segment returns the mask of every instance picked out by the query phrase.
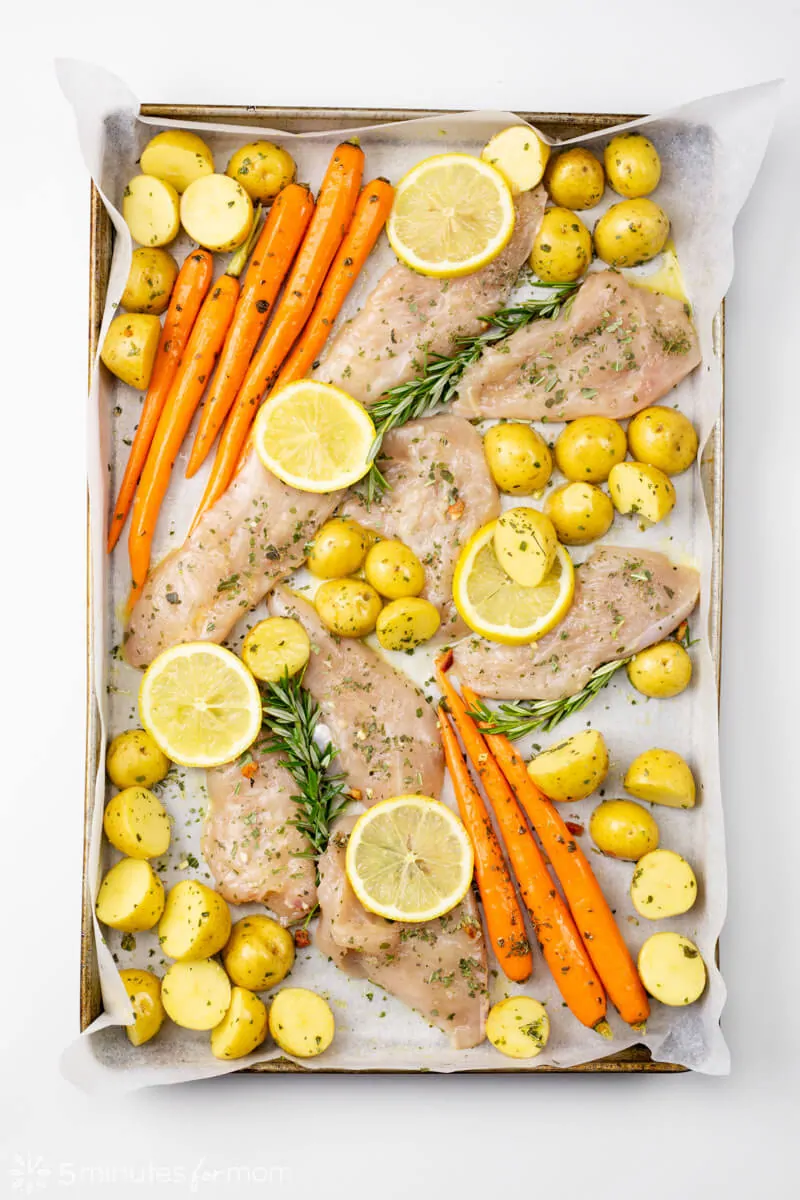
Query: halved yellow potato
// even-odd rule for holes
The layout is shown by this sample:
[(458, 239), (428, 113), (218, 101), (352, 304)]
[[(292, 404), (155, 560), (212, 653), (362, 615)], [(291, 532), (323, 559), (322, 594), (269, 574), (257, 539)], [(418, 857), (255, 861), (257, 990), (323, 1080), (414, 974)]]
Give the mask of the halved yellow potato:
[(537, 1056), (545, 1047), (549, 1038), (550, 1026), (548, 1014), (544, 1006), (535, 999), (523, 995), (509, 997), (492, 1006), (486, 1022), (486, 1036), (493, 1046), (507, 1056), (518, 1059), (525, 1059)]
[(296, 619), (284, 617), (269, 617), (259, 622), (246, 636), (241, 649), (241, 658), (256, 679), (265, 682), (277, 682), (286, 674), (295, 675), (305, 667), (310, 658), (310, 641), (304, 628)]
[(481, 158), (499, 170), (515, 195), (534, 188), (541, 182), (550, 154), (550, 146), (541, 140), (534, 131), (525, 126), (511, 126), (494, 135), (481, 152)]
[(235, 249), (245, 240), (251, 228), (253, 219), (253, 206), (250, 197), (240, 184), (225, 175), (213, 174), (199, 178), (189, 185), (180, 200), (180, 219), (188, 235), (202, 246), (212, 251), (225, 252)]
[(151, 972), (141, 969), (126, 969), (119, 972), (131, 1002), (135, 1018), (134, 1024), (125, 1027), (128, 1038), (134, 1046), (139, 1046), (150, 1040), (159, 1032), (166, 1015), (161, 997), (161, 981)]
[(171, 765), (170, 761), (161, 750), (149, 733), (142, 729), (132, 729), (115, 736), (108, 747), (106, 759), (106, 770), (110, 779), (118, 788), (123, 789), (136, 785), (149, 788), (158, 783), (166, 777)]
[(103, 823), (106, 836), (113, 846), (130, 857), (138, 859), (148, 859), (165, 854), (170, 842), (170, 824), (167, 811), (155, 795), (147, 788), (137, 786), (124, 789), (111, 799), (105, 809)]
[(285, 150), (268, 141), (259, 141), (243, 146), (234, 153), (226, 167), (226, 174), (240, 183), (248, 193), (253, 201), (267, 202), (274, 198), (281, 189), (293, 181), (297, 167), (290, 154)]
[(391, 601), (383, 607), (377, 618), (376, 633), (380, 645), (385, 649), (397, 652), (411, 651), (434, 636), (439, 628), (441, 620), (439, 612), (431, 602), (421, 597), (407, 597)]
[(641, 916), (653, 920), (677, 916), (687, 911), (694, 905), (697, 895), (697, 883), (695, 875), (689, 863), (677, 853), (664, 849), (655, 849), (639, 858), (632, 879), (630, 890), (631, 900), (636, 910)]
[(159, 924), (159, 940), (163, 954), (180, 961), (196, 960), (210, 957), (222, 950), (231, 932), (231, 918), (227, 903), (217, 892), (194, 880), (182, 880), (171, 889), (167, 896), (163, 915)]
[(689, 684), (692, 674), (692, 663), (687, 651), (677, 642), (668, 640), (649, 647), (635, 655), (626, 668), (630, 682), (641, 694), (653, 698), (670, 698), (682, 693)]
[(264, 915), (256, 914), (243, 918), (235, 923), (223, 952), (223, 963), (233, 983), (240, 987), (256, 991), (266, 990), (275, 986), (285, 978), (291, 970), (295, 959), (295, 945), (291, 933), (275, 921)]
[(313, 1057), (323, 1052), (332, 1042), (335, 1031), (335, 1023), (333, 1013), (325, 1000), (310, 990), (299, 988), (285, 988), (276, 994), (269, 1012), (269, 1031), (279, 1048), (297, 1057)]
[(139, 312), (160, 315), (167, 309), (172, 291), (178, 272), (177, 262), (169, 252), (160, 248), (137, 247), (133, 252), (131, 266), (125, 288), (120, 301), (122, 307), (129, 312)]
[(653, 748), (642, 753), (630, 764), (623, 781), (625, 789), (639, 799), (652, 803), (679, 808), (694, 808), (697, 788), (692, 772), (685, 760), (674, 751), (658, 748)]
[(598, 848), (607, 856), (636, 861), (649, 852), (657, 848), (659, 841), (659, 828), (651, 814), (641, 805), (633, 801), (621, 799), (614, 799), (601, 802), (592, 813), (589, 826), (590, 835)]
[(139, 932), (152, 928), (159, 919), (164, 909), (164, 891), (162, 883), (146, 860), (126, 857), (110, 869), (101, 883), (96, 904), (96, 914), (99, 920), (110, 927), (125, 932)]
[(189, 185), (197, 179), (211, 174), (214, 170), (213, 154), (207, 144), (195, 133), (184, 130), (170, 129), (154, 136), (141, 154), (140, 163), (142, 171), (168, 183), (179, 193), (184, 192)]
[(639, 514), (652, 523), (662, 520), (672, 511), (676, 501), (675, 489), (669, 477), (657, 468), (643, 463), (624, 461), (613, 466), (608, 477), (609, 492), (616, 509), (622, 514)]
[(131, 179), (123, 193), (122, 214), (134, 240), (147, 247), (156, 247), (168, 244), (176, 237), (180, 227), (180, 203), (178, 193), (172, 185), (151, 175), (141, 174)]
[(241, 1058), (249, 1054), (262, 1044), (266, 1036), (268, 1023), (267, 1010), (263, 1002), (253, 992), (236, 985), (232, 990), (230, 1006), (222, 1021), (212, 1029), (210, 1041), (212, 1053), (219, 1059), (228, 1060)]
[(497, 559), (501, 566), (514, 581), (523, 586), (536, 587), (543, 581), (553, 565), (558, 547), (556, 531), (550, 517), (535, 509), (528, 507), (520, 507), (507, 510), (497, 519), (494, 532), (494, 548)]
[(555, 801), (573, 801), (583, 799), (599, 787), (607, 775), (609, 762), (606, 745), (602, 734), (598, 730), (587, 729), (549, 748), (536, 756), (529, 762), (527, 770), (531, 778), (546, 796)]
[(696, 945), (686, 937), (670, 930), (651, 935), (643, 944), (639, 953), (637, 966), (642, 983), (650, 995), (669, 1006), (683, 1006), (693, 1003), (702, 995), (706, 985), (707, 973), (704, 961)]
[(211, 1030), (221, 1022), (230, 1008), (232, 991), (229, 978), (217, 961), (208, 958), (190, 962), (176, 962), (169, 967), (163, 978), (161, 993), (165, 1010), (170, 1019), (181, 1027), (198, 1031)]
[(161, 329), (159, 318), (153, 314), (119, 313), (112, 320), (106, 333), (100, 355), (102, 363), (121, 381), (139, 390), (146, 390), (149, 384), (155, 360)]
[(678, 410), (662, 406), (652, 406), (638, 412), (630, 422), (628, 428), (628, 440), (631, 453), (636, 460), (654, 466), (669, 476), (682, 473), (695, 461), (698, 447), (698, 436), (691, 422)]

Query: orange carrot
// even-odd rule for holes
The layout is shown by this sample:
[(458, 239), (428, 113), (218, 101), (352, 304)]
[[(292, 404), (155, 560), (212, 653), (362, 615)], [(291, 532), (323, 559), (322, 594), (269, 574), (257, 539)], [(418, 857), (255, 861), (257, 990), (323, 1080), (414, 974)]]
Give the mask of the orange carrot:
[(137, 485), (186, 343), (213, 276), (213, 257), (207, 250), (198, 249), (187, 256), (178, 274), (162, 329), (151, 379), (109, 527), (107, 549), (110, 554), (118, 541), (132, 504)]
[(152, 543), (159, 511), (168, 487), (172, 467), (200, 400), (231, 321), (239, 293), (239, 281), (225, 273), (213, 286), (198, 315), (158, 424), (135, 496), (129, 540), (129, 549), (132, 577), (132, 588), (129, 604), (133, 604), (141, 592), (149, 569)]
[(649, 1014), (649, 1003), (635, 965), (600, 887), (585, 856), (552, 804), (531, 780), (523, 760), (506, 736), (487, 734), (486, 739), (508, 782), (535, 829), (558, 877), (580, 934), (612, 1002), (624, 1020), (634, 1026), (643, 1025)]
[(232, 478), (248, 433), (265, 391), (270, 388), (308, 318), (338, 248), (347, 230), (356, 202), (363, 169), (363, 152), (352, 143), (342, 143), (335, 151), (320, 188), (315, 211), (280, 301), (262, 342), (252, 360), (224, 427), (209, 480), (194, 521), (222, 495)]
[(195, 438), (186, 472), (186, 477), (192, 477), (203, 463), (233, 403), (275, 300), (311, 218), (314, 207), (313, 197), (307, 187), (293, 183), (282, 190), (275, 199), (257, 243), (243, 283), (234, 318), (229, 328)]
[(496, 834), (482, 798), (474, 784), (457, 742), (456, 735), (444, 711), (440, 710), (438, 716), (440, 732), (447, 766), (454, 785), (460, 813), (474, 849), (476, 875), (490, 941), (501, 968), (508, 978), (520, 982), (528, 978), (532, 970), (532, 954), (526, 937), (524, 919)]
[(276, 389), (305, 376), (323, 347), (346, 298), (380, 234), (390, 213), (395, 191), (387, 180), (378, 178), (365, 186), (358, 199), (350, 226), (326, 277), (311, 315), (298, 340), (275, 381)]

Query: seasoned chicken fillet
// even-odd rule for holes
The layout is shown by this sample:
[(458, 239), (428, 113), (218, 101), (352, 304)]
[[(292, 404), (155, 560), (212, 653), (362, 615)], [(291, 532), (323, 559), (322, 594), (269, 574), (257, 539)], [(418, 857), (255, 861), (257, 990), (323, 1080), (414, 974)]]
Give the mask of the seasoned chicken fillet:
[(701, 362), (697, 333), (681, 301), (633, 286), (618, 272), (606, 270), (589, 275), (569, 308), (556, 319), (535, 321), (519, 330), (497, 346), (486, 348), (480, 360), (463, 373), (452, 410), (465, 417), (507, 417), (558, 422), (589, 415), (625, 418), (658, 401)]
[(461, 680), (483, 696), (492, 699), (531, 699), (558, 700), (580, 691), (598, 666), (640, 651), (671, 633), (693, 611), (699, 596), (700, 574), (692, 567), (675, 565), (661, 552), (600, 545), (577, 570), (573, 604), (564, 619), (538, 642), (521, 646), (507, 646), (474, 637), (465, 640), (454, 648), (454, 664)]
[(443, 782), (443, 759), (434, 711), (414, 684), (359, 639), (338, 638), (328, 631), (309, 602), (282, 586), (274, 591), (269, 602), (271, 615), (296, 617), (306, 629), (311, 642), (311, 657), (302, 681), (321, 708), (322, 718), (339, 753), (335, 765), (347, 775), (350, 785), (358, 790), (365, 805), (406, 793), (418, 793), (438, 798)]
[(467, 1049), (484, 1040), (488, 1005), (486, 949), (479, 914), (471, 890), (458, 906), (439, 920), (415, 924), (390, 922), (365, 910), (354, 894), (345, 875), (346, 846), (355, 818), (346, 816), (338, 822), (330, 842), (319, 863), (320, 879), (318, 894), (321, 914), (314, 944), (350, 976), (369, 979), (420, 1013), (426, 1020), (446, 1033), (455, 1049)]

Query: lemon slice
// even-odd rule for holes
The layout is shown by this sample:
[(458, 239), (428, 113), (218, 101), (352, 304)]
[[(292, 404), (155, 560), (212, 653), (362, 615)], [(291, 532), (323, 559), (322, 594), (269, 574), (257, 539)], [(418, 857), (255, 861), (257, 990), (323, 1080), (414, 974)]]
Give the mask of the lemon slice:
[(331, 385), (303, 379), (283, 388), (263, 404), (257, 415), (254, 430), (256, 450), (264, 466), (284, 482), (302, 491), (317, 493), (328, 493), (350, 486), (365, 475), (370, 465), (370, 451), (376, 435), (374, 425), (366, 409), (345, 392)]
[(528, 643), (539, 639), (562, 619), (570, 607), (574, 591), (574, 569), (566, 549), (559, 543), (553, 565), (541, 583), (535, 587), (524, 586), (514, 581), (501, 566), (495, 554), (494, 537), (497, 521), (493, 521), (476, 532), (462, 551), (455, 570), (453, 587), (455, 604), (462, 618), (473, 631), (489, 639), (511, 645)]
[(464, 154), (446, 154), (426, 159), (408, 172), (398, 184), (391, 213), (386, 227), (389, 240), (398, 258), (409, 267), (425, 275), (447, 277), (468, 274), (489, 263), (508, 243), (514, 230), (515, 212), (511, 191), (503, 175), (493, 166), (479, 158)]
[(208, 768), (232, 761), (250, 746), (260, 731), (262, 718), (261, 698), (254, 677), (234, 654), (218, 645), (203, 642), (177, 645), (162, 652), (147, 669), (140, 687), (139, 706), (142, 724), (164, 753), (174, 762), (187, 766)]
[(471, 883), (473, 872), (473, 849), (466, 830), (456, 815), (442, 802), (420, 795), (402, 795), (376, 804), (359, 817), (351, 833), (346, 852), (346, 873), (353, 890), (364, 908), (388, 919), (415, 922), (429, 921), (450, 911), (465, 895)]

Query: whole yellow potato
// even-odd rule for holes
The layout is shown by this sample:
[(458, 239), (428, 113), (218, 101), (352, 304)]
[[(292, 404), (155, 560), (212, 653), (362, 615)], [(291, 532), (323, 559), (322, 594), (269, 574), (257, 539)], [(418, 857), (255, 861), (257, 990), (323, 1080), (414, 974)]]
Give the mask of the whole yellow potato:
[(597, 204), (603, 196), (605, 186), (604, 167), (589, 150), (582, 147), (574, 147), (550, 159), (544, 177), (544, 184), (554, 204), (571, 210), (585, 210)]
[(103, 363), (121, 381), (138, 390), (146, 390), (150, 381), (162, 327), (157, 316), (148, 314), (129, 313), (119, 313), (112, 319), (105, 336), (100, 356)]
[(133, 786), (122, 790), (112, 797), (105, 809), (103, 823), (106, 836), (111, 844), (129, 857), (147, 859), (160, 856), (167, 851), (170, 841), (170, 823), (166, 809), (149, 789), (139, 786)]
[(170, 129), (154, 136), (140, 155), (141, 171), (169, 183), (178, 193), (184, 192), (189, 185), (197, 179), (214, 172), (213, 154), (207, 144), (195, 133), (183, 130)]
[(663, 249), (669, 235), (670, 223), (664, 211), (651, 200), (643, 198), (623, 201), (610, 207), (598, 221), (594, 229), (594, 248), (598, 257), (613, 267), (631, 267), (651, 260)]
[(518, 194), (536, 187), (542, 179), (550, 153), (550, 147), (526, 126), (512, 126), (501, 131), (492, 137), (481, 153), (481, 158), (495, 167), (505, 178), (513, 194)]
[(535, 783), (547, 797), (556, 802), (581, 800), (589, 795), (600, 786), (608, 773), (609, 763), (606, 745), (602, 735), (598, 730), (587, 729), (559, 743), (536, 755), (528, 764), (528, 773)]
[(379, 642), (385, 649), (397, 652), (408, 652), (432, 638), (439, 629), (441, 619), (439, 612), (433, 604), (421, 597), (403, 597), (389, 602), (382, 609), (377, 619), (376, 634)]
[(246, 239), (252, 227), (254, 212), (250, 197), (240, 184), (225, 175), (213, 174), (201, 177), (190, 184), (180, 199), (180, 219), (187, 234), (200, 245), (212, 251), (224, 253), (235, 249)]
[(506, 510), (497, 520), (494, 533), (494, 550), (499, 563), (510, 577), (522, 586), (537, 587), (549, 572), (556, 557), (558, 541), (553, 523), (547, 515), (529, 507), (520, 507)]
[(701, 996), (706, 986), (707, 974), (704, 961), (696, 945), (684, 936), (672, 931), (663, 931), (652, 935), (643, 943), (638, 956), (637, 967), (642, 983), (650, 995), (669, 1006), (684, 1006), (694, 1002)]
[(368, 582), (348, 578), (328, 580), (319, 587), (314, 599), (315, 608), (322, 621), (332, 633), (342, 637), (363, 637), (374, 630), (382, 605), (381, 599), (376, 590)]
[(263, 682), (278, 682), (287, 674), (291, 676), (297, 674), (306, 666), (310, 656), (310, 642), (307, 634), (300, 622), (292, 618), (270, 617), (258, 623), (246, 636), (241, 648), (241, 658), (255, 678)]
[(231, 158), (226, 169), (226, 175), (236, 180), (247, 192), (253, 201), (265, 202), (271, 200), (284, 187), (294, 180), (297, 165), (287, 151), (267, 141), (258, 141), (244, 146), (236, 151)]
[(594, 810), (590, 818), (589, 829), (590, 835), (598, 848), (605, 854), (611, 857), (635, 861), (650, 851), (656, 849), (659, 843), (659, 830), (656, 821), (642, 805), (632, 801), (621, 799), (602, 801)]
[(683, 473), (695, 460), (698, 448), (698, 438), (692, 423), (679, 411), (661, 406), (654, 406), (642, 410), (633, 417), (628, 426), (628, 440), (631, 452), (636, 460), (657, 468), (669, 476)]
[(141, 174), (130, 180), (123, 193), (122, 213), (133, 239), (145, 247), (162, 247), (174, 240), (180, 230), (180, 197), (172, 185), (151, 175)]
[(668, 476), (657, 468), (642, 463), (626, 461), (615, 464), (610, 471), (608, 482), (610, 495), (616, 509), (622, 514), (638, 514), (653, 524), (665, 518), (672, 510), (676, 501), (675, 489)]
[(627, 440), (622, 426), (615, 420), (600, 416), (584, 416), (568, 423), (559, 436), (555, 445), (555, 458), (560, 471), (571, 481), (603, 482), (607, 479), (613, 466), (623, 461), (627, 452)]
[(168, 957), (181, 961), (197, 960), (210, 957), (218, 953), (227, 943), (231, 930), (231, 918), (227, 903), (216, 891), (195, 880), (180, 880), (168, 893), (158, 932), (161, 949)]
[(639, 915), (648, 919), (657, 920), (678, 916), (690, 910), (697, 899), (697, 881), (692, 867), (682, 856), (670, 850), (655, 849), (642, 856), (638, 861), (631, 881), (630, 894), (633, 905)]
[(530, 258), (531, 269), (538, 278), (546, 282), (565, 282), (574, 281), (584, 274), (592, 259), (592, 240), (588, 229), (574, 212), (562, 207), (551, 207), (546, 210), (534, 242)]
[(222, 956), (225, 968), (234, 984), (255, 991), (261, 991), (274, 987), (288, 975), (294, 965), (295, 947), (291, 933), (275, 921), (264, 915), (256, 914), (237, 921), (233, 926)]
[(171, 1020), (181, 1027), (197, 1031), (209, 1031), (221, 1022), (230, 1008), (232, 991), (228, 976), (216, 960), (209, 958), (190, 962), (175, 962), (168, 969), (163, 977), (161, 994), (164, 1007)]
[(625, 132), (614, 136), (605, 148), (604, 157), (605, 170), (611, 187), (619, 194), (629, 199), (645, 197), (657, 187), (661, 176), (661, 161), (653, 143), (643, 134), (635, 132)]
[(425, 580), (424, 570), (416, 554), (402, 542), (396, 539), (386, 539), (378, 542), (369, 549), (364, 564), (364, 572), (367, 580), (380, 595), (390, 600), (419, 595), (424, 586)]
[(529, 425), (517, 422), (496, 424), (485, 433), (483, 440), (484, 453), (495, 484), (502, 491), (509, 494), (530, 495), (543, 489), (549, 480), (553, 469), (552, 455), (547, 444), (540, 434)]
[(546, 1009), (539, 1001), (524, 995), (508, 997), (492, 1006), (487, 1017), (486, 1035), (491, 1044), (502, 1053), (512, 1058), (523, 1059), (535, 1057), (544, 1049), (549, 1038), (550, 1028), (549, 1018)]
[(151, 972), (141, 969), (126, 969), (120, 971), (120, 976), (131, 1002), (135, 1020), (133, 1025), (126, 1025), (126, 1033), (132, 1045), (139, 1046), (152, 1039), (159, 1031), (166, 1016), (161, 997), (161, 981)]
[(545, 503), (545, 508), (553, 523), (560, 541), (566, 545), (585, 545), (598, 538), (604, 536), (613, 523), (614, 509), (612, 502), (604, 492), (593, 484), (584, 482), (572, 482), (561, 486), (550, 493)]
[(671, 807), (688, 808), (695, 807), (696, 785), (691, 769), (682, 757), (673, 751), (660, 748), (652, 748), (637, 756), (629, 766), (623, 781), (625, 789), (641, 800)]
[(313, 1057), (323, 1052), (332, 1042), (336, 1030), (333, 1014), (327, 1002), (320, 996), (310, 990), (299, 988), (286, 988), (278, 992), (273, 1001), (269, 1013), (269, 1032), (279, 1048), (297, 1057)]
[(310, 571), (319, 578), (339, 578), (353, 574), (361, 568), (371, 541), (368, 532), (355, 521), (349, 518), (334, 518), (323, 525), (318, 532), (308, 550), (307, 565)]
[(121, 860), (110, 869), (101, 882), (96, 903), (96, 913), (98, 920), (114, 929), (126, 932), (140, 932), (152, 928), (160, 918), (164, 908), (164, 888), (148, 861), (128, 857)]
[(106, 768), (109, 778), (118, 788), (123, 789), (138, 785), (149, 788), (164, 779), (171, 767), (170, 761), (147, 732), (141, 729), (127, 731), (116, 736), (109, 745), (106, 758)]
[(232, 990), (230, 1006), (222, 1021), (212, 1029), (210, 1040), (211, 1050), (215, 1057), (224, 1060), (229, 1060), (241, 1058), (251, 1053), (261, 1045), (266, 1037), (268, 1022), (266, 1007), (260, 999), (250, 991), (236, 985)]
[(635, 655), (627, 666), (627, 672), (630, 682), (641, 694), (654, 698), (670, 698), (682, 693), (689, 684), (692, 674), (692, 666), (690, 657), (685, 649), (677, 642), (668, 640), (649, 647)]
[(133, 252), (131, 266), (125, 288), (120, 301), (122, 307), (131, 312), (161, 314), (166, 310), (179, 268), (172, 255), (164, 249), (138, 247)]

